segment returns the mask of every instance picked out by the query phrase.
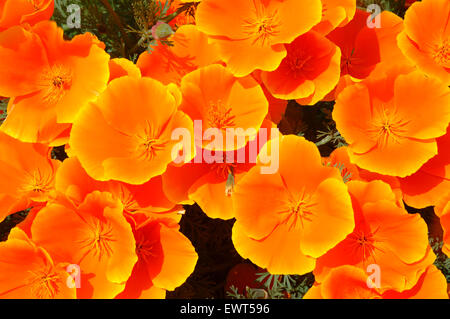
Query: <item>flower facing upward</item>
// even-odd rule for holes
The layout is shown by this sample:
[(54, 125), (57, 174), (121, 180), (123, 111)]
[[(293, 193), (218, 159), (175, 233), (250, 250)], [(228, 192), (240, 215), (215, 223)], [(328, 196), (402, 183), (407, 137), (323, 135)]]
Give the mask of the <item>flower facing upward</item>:
[(287, 55), (276, 70), (272, 72), (262, 72), (262, 79), (267, 88), (274, 97), (285, 99), (296, 99), (299, 104), (315, 104), (323, 98), (335, 87), (339, 80), (340, 76), (340, 64), (341, 56), (340, 49), (329, 40), (313, 30), (294, 40), (292, 43), (286, 45)]
[(109, 76), (108, 67), (109, 55), (103, 50), (104, 46), (94, 36), (88, 33), (74, 37), (70, 42), (63, 39), (63, 30), (57, 26), (55, 22), (44, 21), (39, 23), (33, 27), (14, 27), (0, 33), (0, 95), (9, 97), (13, 97), (10, 101), (8, 108), (8, 115), (0, 129), (9, 135), (26, 142), (50, 143), (55, 141), (61, 133), (69, 129), (80, 109), (105, 89)]
[[(261, 174), (260, 170), (262, 163), (258, 162), (238, 183), (232, 197), (236, 220), (234, 225), (232, 238), (237, 251), (243, 256), (273, 274), (304, 274), (313, 270), (315, 266), (315, 260), (344, 239), (354, 229), (353, 213), (346, 185), (342, 181), (338, 169), (322, 166), (319, 152), (316, 146), (303, 138), (291, 135), (282, 137), (280, 142), (279, 171), (274, 174)], [(268, 149), (275, 140), (271, 140), (262, 149)]]
[(447, 85), (450, 85), (450, 2), (446, 0), (422, 0), (424, 1), (414, 3), (407, 11), (405, 15), (405, 29), (398, 37), (398, 44), (403, 53), (407, 57), (423, 72), (427, 75), (438, 79)]
[[(54, 191), (55, 177), (56, 172), (59, 166), (59, 162), (55, 160), (49, 159), (50, 149), (44, 145), (38, 144), (24, 143), (10, 137), (0, 131), (0, 179), (3, 181), (0, 184), (0, 195), (4, 196), (0, 202), (1, 211), (0, 214), (0, 220), (2, 220), (8, 215), (26, 208), (35, 202), (45, 203), (51, 198)], [(12, 210), (18, 206), (23, 206), (16, 211)]]
[(321, 0), (287, 0), (283, 1), (275, 0), (204, 0), (199, 4), (196, 14), (196, 21), (198, 28), (209, 36), (215, 42), (219, 44), (222, 58), (226, 63), (231, 72), (237, 76), (245, 76), (257, 69), (268, 71), (274, 71), (286, 55), (286, 51), (283, 44), (292, 42), (295, 38), (308, 31), (321, 20)]
[(379, 181), (366, 182), (356, 181), (349, 181), (348, 186), (352, 199), (355, 223), (355, 229), (345, 239), (318, 259), (314, 273), (316, 280), (322, 282), (331, 269), (344, 265), (352, 265), (361, 268), (364, 272), (370, 264), (378, 264), (382, 275), (380, 281), (380, 290), (394, 289), (401, 291), (412, 288), (416, 283), (419, 276), (427, 267), (433, 263), (435, 256), (428, 245), (427, 225), (418, 214), (410, 214), (404, 209), (398, 206), (395, 195), (386, 183)]
[(351, 161), (361, 168), (381, 174), (403, 177), (413, 174), (427, 161), (438, 153), (436, 139), (445, 134), (450, 120), (450, 89), (435, 79), (427, 78), (418, 72), (402, 74), (396, 70), (390, 70), (377, 77), (373, 76), (360, 83), (346, 88), (338, 96), (333, 113), (337, 128), (349, 145), (349, 156)]
[(62, 263), (56, 264), (52, 259), (46, 250), (32, 242), (24, 232), (17, 228), (13, 228), (6, 242), (0, 243), (0, 299), (71, 299), (76, 298), (76, 287), (70, 288), (68, 284), (69, 273), (66, 272), (67, 263)]
[[(179, 108), (194, 120), (201, 120), (203, 132), (195, 132), (198, 146), (212, 150), (222, 150), (231, 151), (245, 146), (248, 140), (255, 136), (268, 112), (268, 102), (260, 85), (250, 76), (243, 78), (237, 78), (222, 65), (216, 64), (198, 69), (188, 74), (182, 79), (181, 88), (183, 100)], [(232, 145), (227, 145), (227, 133), (228, 129), (236, 129), (236, 136), (245, 138), (236, 140)], [(207, 131), (215, 135), (221, 134), (223, 138), (208, 137)], [(248, 134), (249, 129), (254, 131)]]
[(77, 207), (71, 205), (62, 201), (50, 204), (38, 212), (31, 226), (32, 239), (39, 245), (43, 247), (57, 260), (79, 265), (82, 275), (81, 287), (78, 292), (80, 298), (111, 298), (124, 289), (124, 282), (128, 279), (137, 260), (135, 249), (135, 242), (131, 227), (123, 215), (123, 206), (118, 200), (114, 200), (111, 194), (104, 192), (94, 191)]
[(137, 78), (126, 76), (112, 81), (106, 90), (95, 103), (91, 103), (81, 111), (73, 126), (70, 141), (71, 150), (78, 158), (82, 166), (91, 177), (101, 181), (116, 180), (131, 184), (142, 184), (148, 181), (153, 177), (161, 175), (172, 160), (172, 152), (174, 148), (183, 149), (182, 143), (172, 139), (173, 129), (184, 128), (189, 131), (193, 141), (193, 124), (191, 119), (185, 114), (177, 109), (178, 103), (178, 97), (172, 94), (172, 89), (155, 80), (148, 78)]

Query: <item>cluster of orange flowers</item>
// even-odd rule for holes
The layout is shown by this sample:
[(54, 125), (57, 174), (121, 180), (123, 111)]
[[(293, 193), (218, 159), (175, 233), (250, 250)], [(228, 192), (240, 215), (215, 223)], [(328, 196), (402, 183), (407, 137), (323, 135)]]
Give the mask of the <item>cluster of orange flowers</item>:
[[(238, 254), (274, 274), (315, 274), (316, 282), (305, 298), (448, 298), (446, 278), (433, 264), (436, 257), (428, 242), (427, 225), (418, 214), (408, 214), (403, 203), (416, 208), (434, 206), (444, 231), (444, 252), (450, 256), (450, 2), (446, 0), (425, 0), (411, 4), (404, 20), (391, 12), (382, 11), (374, 28), (369, 22), (371, 13), (356, 8), (356, 0), (201, 0), (196, 10), (195, 21), (179, 15), (177, 31), (170, 37), (171, 46), (161, 45), (140, 55), (136, 63), (122, 58), (112, 59), (105, 51), (105, 45), (89, 32), (65, 41), (62, 29), (49, 20), (53, 12), (53, 0), (0, 0), (0, 96), (10, 98), (6, 118), (0, 129), (0, 221), (16, 211), (30, 209), (27, 219), (12, 230), (6, 242), (0, 243), (0, 298), (160, 298), (183, 283), (194, 270), (198, 257), (190, 241), (178, 230), (184, 204), (197, 203), (210, 218), (235, 219), (232, 238)], [(260, 156), (238, 162), (202, 160), (202, 155), (220, 153), (223, 158), (239, 158), (239, 150), (250, 154), (251, 140), (262, 141), (260, 134), (244, 135), (231, 145), (222, 140), (218, 148), (202, 138), (211, 129), (272, 130), (279, 122), (289, 99), (310, 106), (324, 100), (336, 102), (332, 115), (338, 130), (349, 145), (335, 150), (329, 158), (322, 158), (315, 144), (295, 135), (276, 135), (257, 145)], [(278, 151), (278, 170), (272, 174), (263, 174), (267, 163), (260, 155)], [(52, 147), (64, 145), (69, 158), (61, 162), (51, 158)], [(368, 267), (376, 265), (380, 270), (379, 284), (370, 287)], [(173, 139), (173, 132), (180, 128), (189, 133), (188, 143)], [(185, 163), (174, 163), (174, 153), (185, 155)], [(194, 124), (199, 120), (203, 125), (198, 133)]]

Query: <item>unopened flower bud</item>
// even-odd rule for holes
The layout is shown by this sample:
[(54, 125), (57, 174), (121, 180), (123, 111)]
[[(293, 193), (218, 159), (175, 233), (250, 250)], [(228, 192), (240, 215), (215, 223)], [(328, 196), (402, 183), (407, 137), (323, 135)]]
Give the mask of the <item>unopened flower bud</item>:
[(157, 40), (160, 39), (164, 39), (168, 37), (174, 33), (171, 26), (168, 24), (164, 22), (160, 21), (158, 21), (152, 28), (151, 30), (153, 38), (153, 39)]

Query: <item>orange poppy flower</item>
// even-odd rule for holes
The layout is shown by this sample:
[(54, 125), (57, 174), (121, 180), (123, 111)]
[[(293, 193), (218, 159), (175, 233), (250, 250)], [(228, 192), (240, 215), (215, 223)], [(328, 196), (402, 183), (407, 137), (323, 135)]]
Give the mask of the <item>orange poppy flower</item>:
[[(272, 139), (276, 135), (277, 139), (279, 134), (275, 134), (270, 130), (275, 128), (270, 121), (265, 120), (262, 127), (254, 141), (247, 144), (244, 148), (234, 151), (224, 152), (220, 154), (223, 158), (218, 161), (211, 162), (204, 160), (203, 155), (204, 151), (200, 148), (197, 149), (196, 156), (191, 162), (183, 165), (184, 166), (169, 165), (166, 171), (162, 176), (164, 192), (173, 202), (187, 204), (197, 203), (206, 215), (212, 218), (230, 219), (234, 217), (234, 211), (231, 196), (235, 187), (248, 170), (255, 165), (257, 155), (268, 139)], [(260, 133), (264, 130), (263, 134)]]
[(2, 0), (0, 3), (0, 31), (3, 31), (8, 28), (27, 23), (33, 25), (41, 21), (49, 20), (53, 14), (54, 8), (54, 0)]
[(447, 283), (445, 277), (440, 270), (433, 265), (429, 266), (426, 270), (420, 277), (416, 285), (410, 289), (400, 292), (393, 290), (389, 290), (384, 292), (375, 287), (372, 288), (368, 283), (371, 279), (368, 274), (361, 269), (353, 266), (346, 265), (331, 270), (323, 283), (314, 286), (305, 294), (304, 299), (448, 299), (447, 291)]
[(2, 220), (8, 215), (30, 206), (32, 202), (47, 202), (51, 197), (54, 190), (54, 177), (59, 166), (59, 162), (55, 160), (49, 159), (50, 148), (39, 144), (24, 143), (12, 138), (5, 134), (0, 132), (0, 181), (0, 195), (2, 199), (0, 206), (5, 210), (1, 212), (0, 220)]
[(356, 0), (321, 0), (322, 4), (322, 19), (320, 23), (314, 26), (313, 30), (325, 35), (333, 30), (338, 27), (343, 27), (352, 20), (355, 14), (356, 10)]
[(58, 202), (49, 204), (39, 212), (32, 223), (31, 230), (33, 240), (39, 245), (43, 247), (58, 261), (65, 261), (79, 266), (82, 273), (81, 288), (77, 290), (79, 298), (112, 298), (125, 288), (123, 283), (128, 279), (137, 260), (135, 249), (135, 241), (131, 227), (123, 215), (123, 206), (118, 200), (114, 200), (111, 194), (95, 191), (86, 197), (83, 203), (76, 207)]
[(76, 288), (71, 288), (68, 284), (69, 275), (66, 271), (67, 264), (61, 263), (56, 264), (46, 250), (32, 242), (24, 232), (17, 228), (12, 229), (7, 241), (0, 243), (0, 299), (72, 299), (76, 298)]
[(380, 28), (369, 28), (367, 23), (370, 13), (357, 9), (353, 20), (343, 27), (338, 28), (328, 34), (328, 38), (338, 46), (340, 47), (342, 53), (341, 64), (341, 75), (349, 74), (353, 77), (359, 79), (364, 79), (372, 72), (377, 64), (381, 62), (389, 66), (403, 64), (409, 65), (408, 61), (403, 55), (397, 46), (396, 37), (403, 29), (403, 19), (388, 11), (383, 11), (378, 18), (380, 22)]
[(206, 66), (220, 61), (218, 49), (217, 45), (208, 43), (208, 38), (204, 33), (200, 32), (196, 26), (192, 25), (186, 25), (180, 27), (170, 39), (173, 43), (173, 46), (159, 44), (151, 53), (145, 52), (140, 55), (137, 64), (141, 71), (143, 76), (150, 77), (160, 81), (164, 84), (174, 83), (179, 85), (183, 76), (195, 70), (199, 67)]
[(446, 0), (423, 0), (423, 1), (412, 4), (405, 14), (405, 27), (402, 33), (398, 37), (398, 45), (406, 57), (407, 57), (423, 72), (428, 76), (435, 77), (447, 85), (450, 85), (450, 2)]
[(273, 96), (277, 98), (287, 99), (297, 99), (297, 103), (311, 105), (316, 103), (326, 96), (338, 83), (340, 76), (340, 66), (341, 56), (340, 49), (325, 37), (314, 31), (311, 31), (300, 36), (291, 43), (286, 45), (287, 55), (276, 70), (272, 72), (262, 72), (262, 79), (264, 83)]
[(417, 208), (423, 208), (436, 205), (440, 198), (447, 193), (450, 188), (450, 125), (447, 129), (447, 134), (435, 140), (437, 141), (438, 154), (427, 162), (415, 173), (410, 176), (399, 179), (401, 190), (403, 194), (404, 200), (409, 206)]
[(99, 181), (116, 180), (131, 184), (142, 184), (154, 177), (160, 175), (166, 170), (166, 166), (172, 161), (172, 154), (174, 150), (185, 149), (183, 143), (172, 139), (172, 131), (177, 128), (183, 128), (188, 131), (192, 138), (191, 142), (193, 146), (193, 122), (186, 114), (176, 109), (180, 99), (172, 94), (172, 90), (155, 80), (148, 78), (135, 78), (127, 76), (112, 81), (97, 101), (82, 109), (73, 126), (70, 141), (71, 152), (77, 156), (82, 166), (91, 177)]
[(283, 44), (291, 42), (299, 36), (307, 32), (316, 24), (320, 22), (322, 10), (320, 0), (306, 0), (302, 1), (294, 0), (204, 0), (199, 4), (196, 14), (196, 22), (199, 30), (211, 37), (212, 41), (219, 44), (221, 56), (232, 73), (237, 77), (245, 76), (257, 69), (268, 71), (274, 71), (286, 55), (286, 50)]
[(109, 71), (110, 75), (108, 83), (115, 79), (126, 76), (132, 76), (130, 77), (140, 78), (141, 74), (140, 70), (134, 63), (127, 59), (121, 58), (114, 58), (116, 59), (111, 59), (109, 62)]
[(270, 140), (260, 152), (257, 165), (251, 169), (236, 186), (232, 196), (236, 219), (232, 236), (235, 247), (239, 254), (273, 274), (303, 274), (314, 270), (316, 258), (320, 257), (346, 237), (354, 228), (353, 214), (349, 195), (337, 169), (323, 166), (319, 152), (315, 145), (301, 137), (291, 135), (283, 136), (279, 142), (279, 171), (274, 174), (262, 174), (261, 169), (263, 165), (261, 154), (267, 154), (268, 150), (273, 150), (278, 140)]
[(372, 76), (364, 81), (347, 88), (339, 94), (333, 112), (333, 117), (337, 128), (349, 145), (349, 152), (350, 160), (358, 166), (364, 169), (381, 174), (403, 177), (413, 174), (427, 161), (438, 153), (436, 139), (445, 134), (450, 120), (450, 109), (438, 106), (450, 105), (450, 89), (436, 80), (425, 77), (418, 72), (402, 74), (397, 70), (385, 72), (384, 76), (376, 77)]
[(435, 211), (436, 215), (440, 217), (440, 222), (444, 232), (444, 239), (443, 237), (444, 244), (442, 250), (446, 255), (450, 257), (450, 191), (448, 194), (442, 197), (435, 207)]
[[(224, 150), (228, 151), (238, 149), (245, 146), (249, 140), (254, 138), (268, 112), (268, 103), (263, 91), (256, 81), (250, 76), (243, 78), (236, 78), (223, 65), (216, 64), (203, 67), (186, 75), (181, 81), (181, 90), (183, 98), (180, 109), (190, 116), (195, 121), (201, 121), (201, 130), (195, 132), (196, 144), (209, 150)], [(234, 143), (227, 143), (227, 134), (231, 136), (230, 130), (234, 130)]]
[(198, 257), (191, 243), (179, 230), (179, 225), (171, 220), (153, 219), (147, 217), (141, 214), (135, 214), (131, 222), (136, 242), (136, 252), (138, 259), (128, 280), (125, 289), (115, 298), (165, 298), (165, 290), (171, 291), (183, 284), (193, 271), (196, 265)]
[(342, 265), (353, 265), (366, 271), (370, 265), (375, 264), (380, 268), (381, 275), (380, 282), (380, 289), (394, 289), (400, 291), (413, 288), (419, 277), (427, 267), (433, 263), (435, 256), (429, 247), (427, 226), (423, 219), (417, 214), (411, 214), (397, 205), (395, 195), (386, 183), (379, 181), (373, 181), (368, 183), (359, 181), (350, 181), (347, 185), (352, 198), (355, 222), (355, 229), (341, 242), (317, 260), (314, 276), (318, 282), (323, 282), (330, 270)]
[(64, 41), (63, 36), (63, 30), (57, 26), (55, 22), (44, 21), (31, 28), (14, 27), (0, 33), (0, 95), (12, 97), (8, 107), (8, 115), (0, 129), (7, 134), (26, 142), (37, 142), (46, 143), (51, 142), (66, 130), (70, 129), (70, 125), (81, 107), (97, 97), (98, 93), (105, 89), (109, 75), (108, 68), (109, 55), (103, 51), (104, 46), (92, 35), (87, 33), (76, 37), (70, 41)]

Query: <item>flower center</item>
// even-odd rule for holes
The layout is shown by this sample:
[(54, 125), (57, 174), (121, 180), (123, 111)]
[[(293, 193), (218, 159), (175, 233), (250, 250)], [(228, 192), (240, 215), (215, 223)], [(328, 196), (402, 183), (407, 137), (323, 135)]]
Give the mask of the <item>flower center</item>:
[(149, 122), (147, 120), (146, 126), (142, 134), (136, 135), (138, 142), (138, 152), (140, 156), (147, 160), (151, 160), (162, 150), (166, 147), (167, 141), (164, 141), (159, 138), (158, 139), (159, 133), (154, 130)]
[(140, 207), (133, 195), (128, 189), (123, 186), (123, 184), (118, 184), (119, 186), (118, 190), (116, 190), (118, 198), (119, 198), (124, 208), (124, 211), (129, 212), (134, 212), (140, 208)]
[(155, 248), (156, 244), (154, 240), (150, 240), (146, 238), (141, 238), (141, 240), (137, 243), (136, 244), (136, 254), (138, 255), (139, 259), (141, 259), (146, 262), (147, 262), (156, 257), (157, 253), (155, 252)]
[(369, 231), (366, 231), (360, 230), (350, 235), (350, 238), (354, 244), (357, 251), (361, 256), (364, 263), (370, 257), (374, 258), (373, 254), (376, 248), (374, 245), (375, 241), (374, 238), (374, 234)]
[(86, 238), (82, 242), (83, 248), (85, 248), (87, 252), (91, 253), (95, 256), (97, 256), (100, 262), (105, 256), (108, 258), (113, 255), (113, 251), (111, 247), (111, 243), (116, 241), (113, 234), (113, 230), (111, 224), (108, 222), (102, 222), (96, 218), (95, 220), (89, 223), (91, 225), (91, 229)]
[(272, 13), (265, 12), (267, 11), (262, 3), (259, 7), (256, 2), (255, 4), (256, 16), (245, 20), (243, 26), (246, 34), (253, 40), (253, 44), (262, 46), (271, 45), (271, 38), (279, 34), (280, 20), (277, 11), (273, 11)]
[(450, 67), (450, 40), (448, 39), (443, 42), (443, 44), (439, 47), (438, 47), (433, 56), (434, 61), (438, 64), (445, 67)]
[(280, 214), (284, 216), (282, 223), (284, 223), (288, 226), (289, 230), (295, 229), (296, 230), (305, 228), (305, 222), (311, 222), (314, 215), (311, 211), (312, 207), (316, 205), (315, 203), (311, 203), (309, 196), (305, 195), (305, 190), (303, 190), (297, 199), (291, 198), (288, 203), (288, 209)]
[(409, 122), (402, 119), (397, 116), (386, 106), (382, 106), (382, 109), (378, 116), (374, 121), (374, 126), (372, 130), (369, 130), (369, 133), (372, 134), (372, 138), (377, 141), (377, 145), (380, 147), (384, 147), (389, 143), (399, 143), (403, 133), (407, 130), (403, 127), (409, 123)]
[(220, 99), (216, 102), (210, 102), (209, 104), (210, 106), (207, 112), (207, 121), (210, 128), (225, 129), (229, 127), (234, 127), (234, 120), (235, 116), (231, 114), (232, 112), (231, 107), (226, 107)]
[(45, 94), (44, 98), (49, 104), (54, 104), (58, 103), (61, 99), (72, 86), (72, 74), (70, 70), (64, 66), (60, 65), (57, 65), (52, 67), (45, 72), (43, 76), (43, 87)]
[(33, 274), (33, 278), (30, 282), (30, 288), (32, 292), (36, 299), (53, 299), (59, 291), (58, 284), (60, 282), (60, 278), (55, 274), (48, 272), (30, 272)]
[(40, 170), (37, 170), (32, 173), (28, 175), (27, 180), (24, 185), (23, 187), (23, 191), (29, 193), (27, 192), (32, 192), (37, 194), (48, 193), (51, 189), (52, 177), (51, 175), (42, 173)]
[(302, 76), (306, 70), (307, 64), (312, 58), (313, 57), (309, 55), (302, 50), (301, 49), (297, 49), (293, 50), (288, 48), (288, 53), (284, 63), (287, 67), (287, 69), (289, 73), (289, 75), (295, 78)]

